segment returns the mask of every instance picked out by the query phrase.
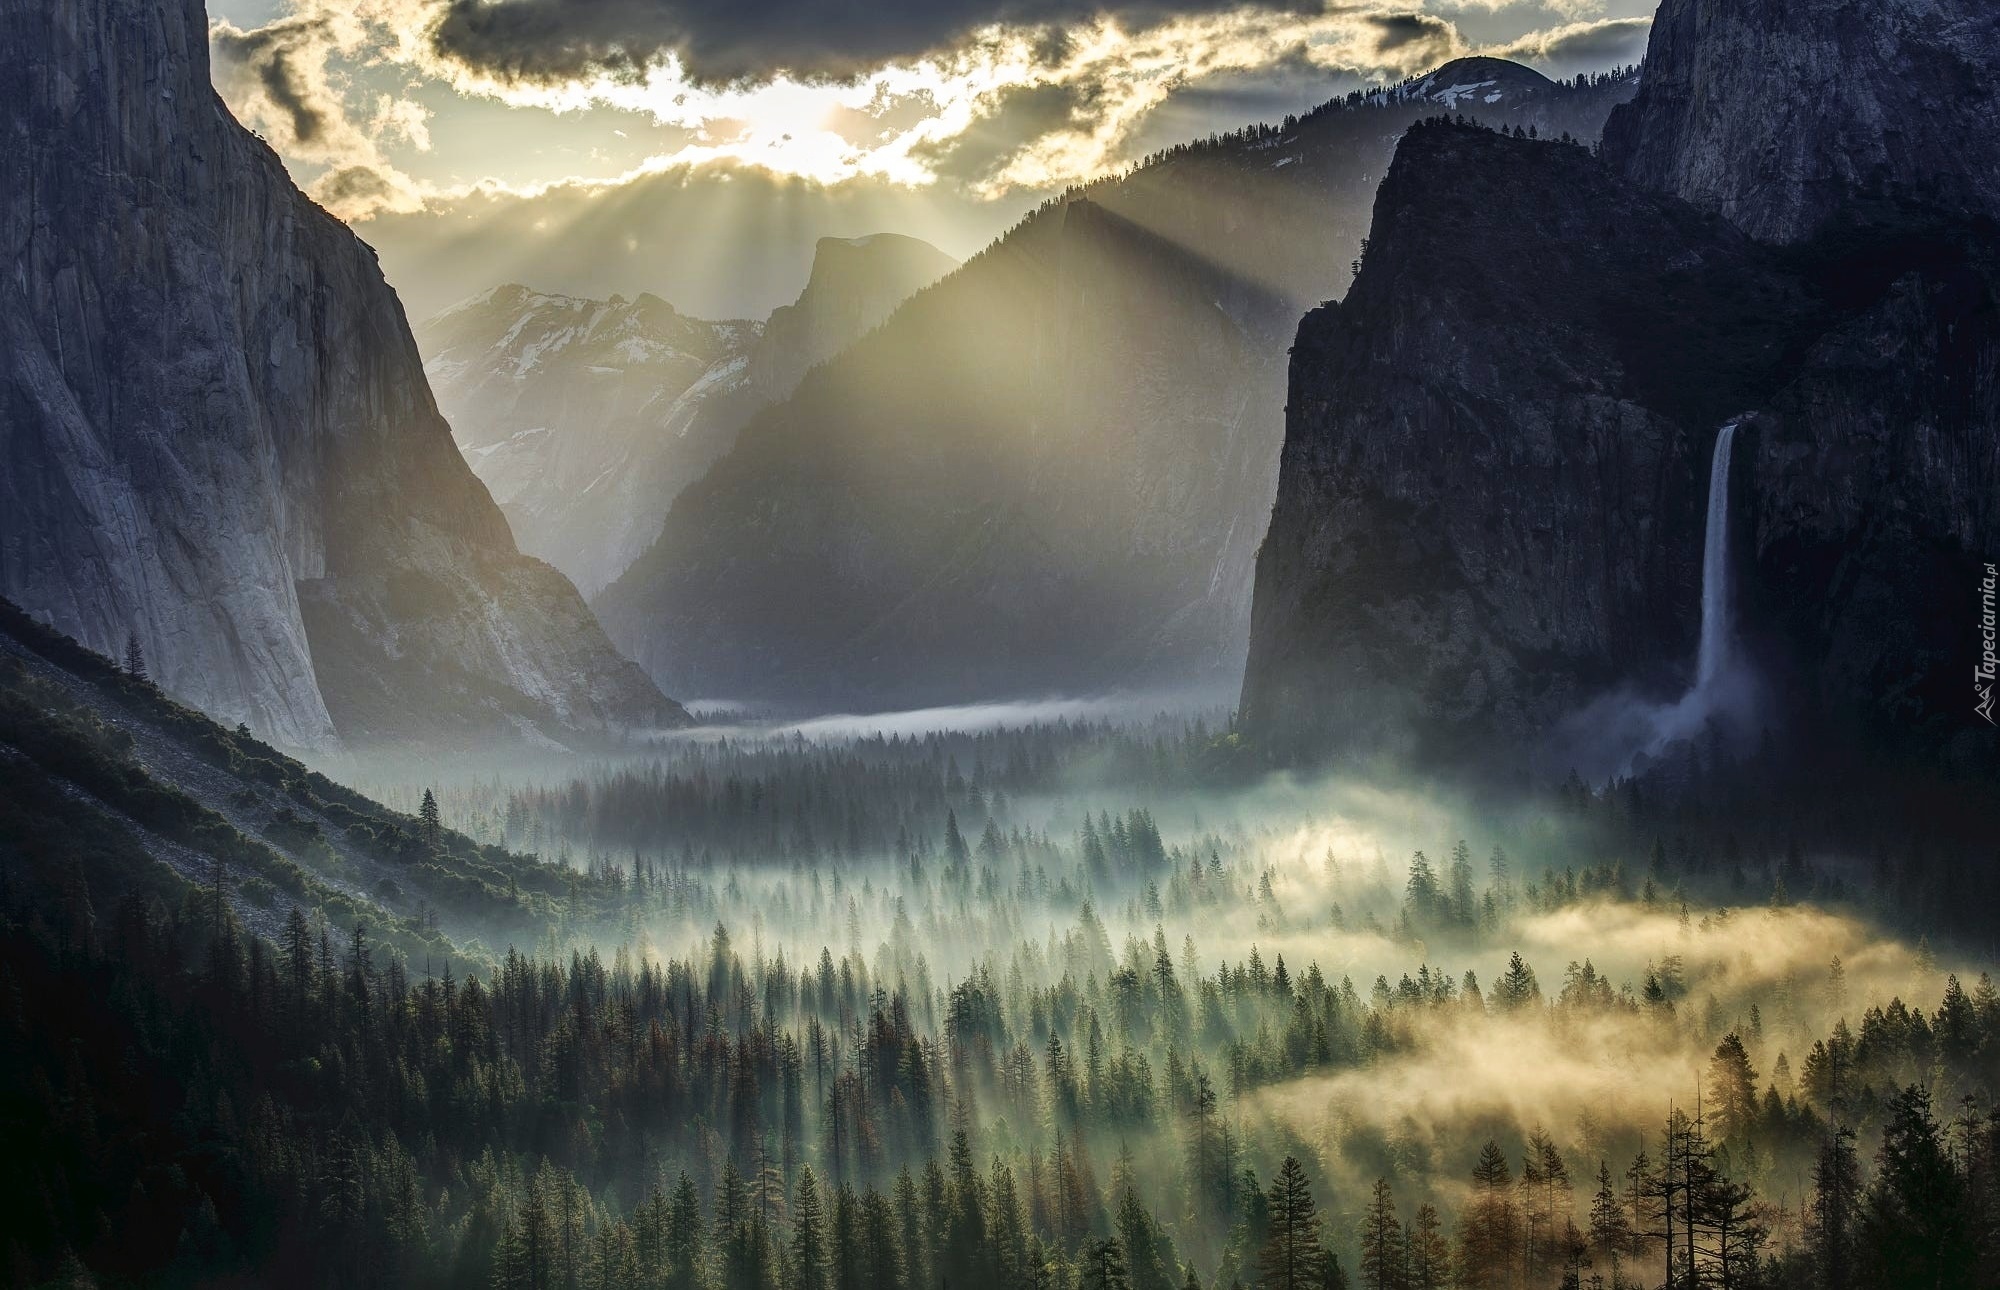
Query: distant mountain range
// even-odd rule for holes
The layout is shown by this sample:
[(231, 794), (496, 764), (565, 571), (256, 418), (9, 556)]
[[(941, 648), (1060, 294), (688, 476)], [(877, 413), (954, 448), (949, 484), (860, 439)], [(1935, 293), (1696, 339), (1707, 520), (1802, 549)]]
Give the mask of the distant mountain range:
[(806, 378), (790, 398), (752, 417), (728, 452), (677, 497), (653, 546), (592, 601), (613, 637), (674, 693), (810, 708), (861, 709), (1027, 694), (1236, 685), (1245, 648), (1253, 557), (1271, 504), (1283, 424), (1284, 348), (1301, 312), (1344, 289), (1395, 141), (1412, 122), (1445, 108), (1489, 121), (1594, 139), (1611, 109), (1636, 89), (1635, 73), (1556, 83), (1513, 63), (1469, 58), (1401, 86), (1340, 99), (1302, 118), (1168, 151), (1131, 173), (1064, 194)]
[(499, 286), (418, 326), (416, 337), (432, 387), (471, 467), (501, 505), (523, 550), (551, 562), (590, 596), (616, 577), (653, 541), (672, 499), (732, 444), (736, 430), (761, 406), (788, 395), (807, 370), (875, 327), (912, 293), (947, 273), (956, 262), (918, 239), (888, 235), (820, 241), (809, 281), (796, 303), (777, 310), (769, 322), (708, 322), (685, 317), (657, 296), (599, 301), (539, 293), (518, 285)]

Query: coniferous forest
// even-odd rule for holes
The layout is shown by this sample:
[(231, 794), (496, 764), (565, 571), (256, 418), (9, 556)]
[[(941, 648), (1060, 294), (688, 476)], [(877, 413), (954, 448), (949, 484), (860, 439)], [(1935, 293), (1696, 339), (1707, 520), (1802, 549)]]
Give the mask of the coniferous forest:
[[(183, 709), (122, 667), (14, 619), (5, 708), (12, 762), (4, 972), (9, 1277), (22, 1284), (399, 1284), (517, 1287), (1531, 1287), (1986, 1286), (2000, 1268), (2000, 998), (1976, 932), (1940, 912), (1981, 894), (1945, 821), (1836, 847), (1803, 816), (1795, 835), (1720, 791), (1795, 798), (1747, 761), (1673, 779), (1479, 800), (1241, 775), (1229, 731), (1197, 721), (1061, 722), (974, 734), (672, 743), (559, 776), (465, 775), (383, 808)], [(160, 784), (132, 753), (165, 738), (205, 771)], [(126, 778), (124, 796), (39, 793), (59, 769), (71, 783)], [(363, 836), (393, 877), (353, 900)], [(205, 773), (243, 782), (216, 811), (197, 802)], [(293, 856), (327, 877), (280, 888)]]

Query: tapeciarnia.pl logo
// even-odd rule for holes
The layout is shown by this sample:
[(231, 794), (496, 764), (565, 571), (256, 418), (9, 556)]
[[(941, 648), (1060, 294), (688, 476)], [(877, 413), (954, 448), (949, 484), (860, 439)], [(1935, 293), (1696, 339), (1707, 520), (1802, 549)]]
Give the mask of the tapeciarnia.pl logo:
[(1996, 672), (2000, 670), (2000, 658), (1996, 658), (1996, 582), (2000, 580), (2000, 568), (1987, 562), (1981, 586), (1980, 634), (1982, 645), (1980, 660), (1975, 668), (1976, 713), (1992, 724), (1996, 724), (1994, 686)]

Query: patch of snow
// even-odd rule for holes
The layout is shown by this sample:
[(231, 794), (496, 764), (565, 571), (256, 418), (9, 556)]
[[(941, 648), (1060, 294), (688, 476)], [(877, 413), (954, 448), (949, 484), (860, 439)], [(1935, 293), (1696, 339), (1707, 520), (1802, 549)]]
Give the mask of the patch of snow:
[(744, 372), (749, 362), (749, 355), (737, 355), (710, 367), (692, 384), (675, 399), (668, 409), (665, 418), (665, 431), (676, 436), (684, 435), (692, 422), (694, 410), (722, 383), (732, 382)]
[[(1448, 109), (1455, 109), (1460, 99), (1473, 97), (1479, 91), (1497, 85), (1497, 79), (1489, 79), (1475, 83), (1461, 83), (1429, 93), (1427, 96)], [(1499, 90), (1485, 100), (1491, 103), (1499, 97)]]

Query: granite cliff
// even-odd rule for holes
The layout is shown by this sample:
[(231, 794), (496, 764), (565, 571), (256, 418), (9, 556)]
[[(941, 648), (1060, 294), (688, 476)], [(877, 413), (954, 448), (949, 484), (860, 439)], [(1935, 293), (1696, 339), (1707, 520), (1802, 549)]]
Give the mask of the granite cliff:
[[(1259, 560), (1242, 714), (1247, 733), (1276, 760), (1390, 758), (1421, 763), (1491, 761), (1495, 753), (1551, 755), (1550, 735), (1608, 692), (1665, 700), (1688, 687), (1698, 631), (1708, 463), (1722, 423), (1740, 422), (1727, 512), (1735, 529), (1735, 625), (1763, 695), (1751, 719), (1790, 735), (1957, 754), (1978, 752), (1970, 687), (1978, 575), (2000, 539), (2000, 368), (1989, 135), (1973, 140), (1992, 105), (1948, 68), (2000, 66), (1990, 9), (1969, 2), (1833, 7), (1810, 0), (1668, 0), (1656, 25), (1642, 89), (1607, 125), (1602, 154), (1439, 122), (1406, 135), (1376, 204), (1369, 252), (1348, 298), (1306, 316), (1295, 339), (1279, 497)], [(1934, 126), (1921, 166), (1876, 155)]]
[(108, 654), (136, 634), (159, 681), (175, 695), (297, 748), (407, 739), (453, 740), (532, 730), (557, 738), (627, 722), (672, 722), (685, 716), (607, 642), (576, 590), (549, 566), (518, 554), (503, 515), (461, 459), (428, 390), (401, 308), (366, 245), (295, 189), (274, 153), (230, 117), (209, 84), (206, 18), (200, 0), (10, 0), (0, 11), (0, 239), (14, 268), (0, 283), (0, 591), (43, 620)]

